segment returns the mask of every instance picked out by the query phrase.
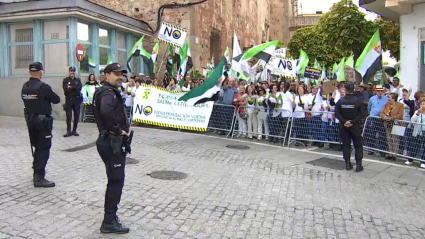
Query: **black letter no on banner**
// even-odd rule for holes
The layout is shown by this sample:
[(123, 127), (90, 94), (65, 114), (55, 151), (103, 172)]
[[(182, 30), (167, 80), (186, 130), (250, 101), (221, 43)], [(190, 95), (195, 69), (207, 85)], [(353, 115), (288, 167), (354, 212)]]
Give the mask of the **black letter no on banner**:
[(291, 62), (284, 59), (280, 59), (280, 61), (278, 65), (278, 69), (279, 68), (282, 66), (283, 69), (289, 68), (287, 69), (291, 71), (292, 69), (292, 64)]

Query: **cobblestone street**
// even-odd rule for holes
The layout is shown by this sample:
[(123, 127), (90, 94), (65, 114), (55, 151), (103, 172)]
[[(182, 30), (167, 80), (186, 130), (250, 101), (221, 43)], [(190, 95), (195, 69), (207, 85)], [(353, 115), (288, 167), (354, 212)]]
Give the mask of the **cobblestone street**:
[[(309, 162), (325, 157), (320, 154), (232, 140), (215, 138), (197, 134), (147, 128), (133, 127), (135, 135), (131, 157), (139, 162), (127, 165), (125, 186), (118, 213), (123, 224), (130, 227), (130, 233), (123, 235), (102, 235), (99, 230), (103, 216), (104, 193), (106, 186), (106, 175), (104, 166), (94, 145), (98, 133), (95, 124), (80, 123), (79, 129), (80, 137), (63, 138), (66, 123), (55, 120), (53, 143), (46, 178), (55, 182), (57, 187), (46, 189), (32, 187), (32, 160), (27, 131), (23, 118), (0, 116), (0, 153), (1, 157), (0, 178), (0, 238), (232, 238), (425, 238), (425, 171), (414, 168), (369, 161), (365, 161), (365, 171), (357, 173), (315, 165)], [(151, 178), (148, 174), (159, 170), (173, 170), (188, 174), (187, 178), (180, 180), (163, 180)], [(227, 149), (229, 144), (250, 146), (248, 150)], [(341, 157), (328, 157), (342, 162)]]

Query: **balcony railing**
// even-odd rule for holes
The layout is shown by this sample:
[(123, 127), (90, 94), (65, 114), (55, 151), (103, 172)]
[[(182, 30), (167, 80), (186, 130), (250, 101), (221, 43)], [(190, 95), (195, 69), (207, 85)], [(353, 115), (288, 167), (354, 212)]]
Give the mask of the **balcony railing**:
[(320, 18), (320, 16), (297, 16), (299, 17), (294, 17), (290, 18), (290, 27), (303, 27), (315, 25), (319, 20)]

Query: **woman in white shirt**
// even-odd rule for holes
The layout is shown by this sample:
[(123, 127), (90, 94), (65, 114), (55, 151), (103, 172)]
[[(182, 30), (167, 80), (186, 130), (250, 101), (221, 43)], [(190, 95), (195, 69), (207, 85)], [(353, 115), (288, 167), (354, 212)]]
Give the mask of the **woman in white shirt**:
[(175, 78), (173, 78), (175, 77), (171, 78), (169, 84), (166, 89), (168, 89), (174, 91), (181, 91), (181, 90), (180, 86), (175, 82), (177, 82)]
[[(305, 111), (309, 110), (309, 105), (311, 105), (309, 95), (305, 94), (307, 88), (305, 84), (301, 84), (297, 87), (297, 91), (298, 95), (295, 96), (295, 99), (293, 105), (295, 108), (293, 115), (293, 119), (294, 121), (293, 123), (292, 134), (295, 134), (297, 139), (308, 139), (308, 122), (305, 115)], [(302, 140), (299, 141), (305, 145), (309, 144), (307, 143), (309, 142)], [(295, 146), (299, 146), (299, 145), (298, 141), (295, 145)]]
[(258, 91), (258, 97), (256, 103), (257, 110), (258, 112), (257, 116), (258, 124), (258, 140), (262, 140), (263, 130), (263, 125), (264, 127), (264, 131), (265, 139), (268, 140), (269, 138), (269, 128), (267, 122), (267, 108), (266, 110), (267, 105), (265, 103), (266, 96), (266, 92), (261, 86)]
[(278, 87), (275, 83), (270, 86), (270, 93), (266, 98), (266, 103), (268, 107), (268, 115), (267, 119), (269, 127), (270, 134), (269, 141), (275, 143), (279, 142), (278, 141), (279, 131), (279, 119), (281, 116), (281, 101), (279, 98)]
[[(322, 105), (323, 99), (321, 95), (321, 89), (319, 86), (315, 86), (313, 87), (312, 88), (312, 93), (308, 96), (310, 96), (310, 101), (311, 105), (309, 107), (311, 114), (312, 118), (309, 120), (311, 125), (310, 130), (310, 134), (313, 138), (311, 139), (315, 140), (319, 140), (321, 131), (322, 123), (321, 124), (322, 109)], [(314, 142), (313, 141), (312, 146), (317, 146), (320, 148), (324, 147), (324, 143)]]
[(258, 132), (258, 122), (256, 108), (256, 102), (258, 97), (255, 93), (254, 86), (252, 85), (248, 85), (246, 89), (247, 89), (247, 95), (246, 93), (244, 97), (246, 100), (246, 104), (247, 102), (246, 108), (248, 115), (247, 126), (248, 124), (248, 138), (253, 140), (253, 136), (257, 138), (260, 138), (257, 136)]
[[(425, 102), (423, 99), (420, 103), (420, 109), (415, 112), (411, 119), (411, 122), (414, 123), (413, 126), (413, 131), (412, 135), (415, 139), (417, 139), (412, 142), (411, 148), (413, 148), (415, 153), (414, 152), (413, 157), (415, 157), (424, 161), (425, 161), (425, 151), (424, 147), (425, 143)], [(425, 169), (425, 163), (422, 162), (420, 167)], [(408, 161), (412, 162), (411, 160)]]
[[(336, 119), (334, 114), (335, 110), (335, 106), (331, 106), (330, 102), (332, 97), (332, 93), (330, 93), (327, 98), (327, 100), (323, 100), (322, 105), (322, 109), (323, 113), (321, 117), (322, 123), (322, 125), (320, 139), (323, 142), (339, 142), (339, 130), (338, 126), (335, 121)], [(329, 148), (333, 148), (334, 144), (336, 143), (329, 143)]]
[(281, 84), (281, 93), (280, 98), (282, 102), (281, 108), (282, 110), (281, 117), (282, 115), (282, 125), (281, 129), (282, 133), (286, 132), (284, 145), (285, 143), (285, 146), (288, 142), (290, 130), (290, 128), (288, 127), (291, 122), (291, 118), (293, 113), (293, 103), (295, 99), (295, 95), (290, 91), (291, 87), (289, 82), (286, 82)]

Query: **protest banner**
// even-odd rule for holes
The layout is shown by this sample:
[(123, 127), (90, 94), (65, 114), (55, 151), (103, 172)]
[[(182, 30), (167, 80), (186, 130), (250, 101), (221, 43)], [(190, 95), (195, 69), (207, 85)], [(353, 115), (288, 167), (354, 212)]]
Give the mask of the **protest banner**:
[(316, 79), (316, 80), (320, 79), (322, 72), (320, 69), (311, 67), (307, 67), (305, 68), (304, 77), (312, 79)]
[(174, 46), (182, 48), (184, 44), (187, 35), (187, 31), (186, 30), (174, 25), (167, 23), (163, 22), (159, 31), (158, 35), (158, 39), (161, 41)]
[(356, 81), (355, 76), (355, 72), (354, 68), (349, 66), (345, 66), (344, 68), (345, 80), (348, 81), (354, 82)]
[(192, 106), (188, 105), (183, 101), (177, 101), (181, 96), (186, 94), (182, 92), (170, 91), (163, 88), (147, 85), (141, 85), (136, 91), (134, 99), (133, 112), (133, 121), (139, 123), (144, 123), (152, 125), (174, 128), (178, 128), (197, 131), (206, 131), (213, 108), (213, 102), (209, 102)]
[(271, 57), (266, 67), (266, 68), (270, 70), (272, 75), (279, 75), (289, 77), (296, 77), (296, 66), (297, 60), (287, 59), (285, 58), (281, 55), (276, 55)]
[(335, 87), (338, 85), (338, 81), (336, 80), (329, 80), (331, 81), (327, 81), (323, 82), (323, 95), (324, 95), (328, 96), (327, 95), (334, 92), (335, 91)]

